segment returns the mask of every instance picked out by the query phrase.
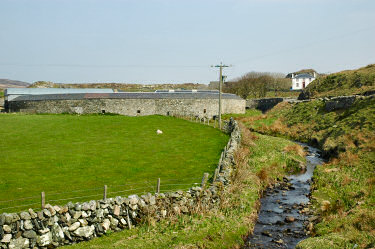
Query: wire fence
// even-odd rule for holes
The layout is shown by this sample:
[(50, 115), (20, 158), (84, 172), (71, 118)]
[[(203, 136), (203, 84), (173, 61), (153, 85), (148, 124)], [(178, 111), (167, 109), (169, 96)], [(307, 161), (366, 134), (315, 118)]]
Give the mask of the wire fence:
[(220, 120), (221, 124), (221, 126), (219, 125), (219, 121), (217, 116), (210, 117), (210, 116), (204, 114), (202, 115), (194, 115), (188, 114), (183, 112), (182, 114), (178, 113), (168, 113), (169, 116), (171, 116), (189, 121), (199, 123), (206, 125), (211, 126), (214, 128), (216, 128), (223, 127), (223, 126), (225, 122), (224, 120)]
[(144, 181), (122, 184), (106, 185), (98, 187), (83, 189), (78, 189), (60, 192), (41, 191), (39, 195), (34, 195), (26, 197), (8, 200), (0, 200), (0, 213), (11, 212), (17, 212), (31, 208), (35, 211), (39, 211), (43, 209), (46, 203), (53, 205), (64, 205), (71, 201), (72, 202), (83, 202), (93, 200), (98, 200), (117, 197), (118, 196), (141, 195), (149, 193), (154, 193), (169, 192), (181, 190), (187, 190), (194, 186), (200, 186), (206, 177), (206, 175), (202, 178), (166, 179), (158, 179), (154, 181)]

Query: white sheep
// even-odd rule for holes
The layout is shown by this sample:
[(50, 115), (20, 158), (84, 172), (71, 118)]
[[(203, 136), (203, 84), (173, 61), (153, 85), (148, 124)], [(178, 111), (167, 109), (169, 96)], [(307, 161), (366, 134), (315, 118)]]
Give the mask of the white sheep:
[(163, 134), (163, 132), (162, 131), (158, 129), (156, 132), (158, 134)]

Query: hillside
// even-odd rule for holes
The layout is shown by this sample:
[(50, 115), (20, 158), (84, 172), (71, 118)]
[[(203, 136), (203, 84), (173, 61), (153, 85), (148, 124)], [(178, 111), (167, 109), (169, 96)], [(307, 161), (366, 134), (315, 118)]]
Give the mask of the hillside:
[(0, 79), (0, 89), (11, 88), (18, 88), (27, 87), (31, 84), (30, 83), (14, 80), (4, 79)]
[[(287, 103), (280, 103), (265, 115), (241, 118), (251, 129), (270, 135), (287, 137), (294, 140), (310, 143), (320, 148), (329, 159), (325, 164), (319, 166), (315, 169), (312, 190), (312, 201), (315, 218), (310, 226), (312, 237), (300, 243), (299, 248), (373, 248), (375, 244), (375, 194), (374, 190), (375, 184), (375, 125), (375, 98), (370, 96), (365, 98), (358, 98), (350, 108), (334, 111), (326, 111), (325, 106), (325, 101), (317, 99), (312, 101), (293, 104)], [(349, 75), (353, 72), (347, 72)]]
[(307, 86), (300, 96), (300, 99), (333, 96), (347, 95), (360, 94), (364, 94), (369, 91), (375, 91), (375, 64), (370, 64), (368, 66), (353, 70), (348, 70), (328, 75), (317, 79)]

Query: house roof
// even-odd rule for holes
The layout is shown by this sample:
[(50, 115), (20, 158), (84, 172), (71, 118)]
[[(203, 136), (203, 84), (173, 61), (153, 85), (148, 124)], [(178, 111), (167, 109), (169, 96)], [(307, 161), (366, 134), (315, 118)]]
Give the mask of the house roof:
[[(118, 93), (85, 93), (57, 94), (30, 95), (22, 95), (11, 100), (12, 101), (31, 101), (54, 100), (72, 100), (95, 99), (218, 99), (218, 92), (120, 92)], [(241, 98), (235, 94), (223, 93), (222, 96), (223, 99), (236, 99), (240, 100)]]
[(301, 74), (299, 74), (294, 77), (296, 78), (312, 78), (315, 76), (305, 73)]

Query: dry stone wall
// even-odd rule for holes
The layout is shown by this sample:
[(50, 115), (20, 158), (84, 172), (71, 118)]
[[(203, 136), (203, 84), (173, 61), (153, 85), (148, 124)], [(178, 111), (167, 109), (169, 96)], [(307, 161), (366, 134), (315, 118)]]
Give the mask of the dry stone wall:
[(43, 210), (36, 212), (32, 209), (19, 213), (4, 213), (0, 215), (0, 248), (51, 248), (80, 242), (101, 236), (109, 231), (118, 231), (131, 228), (138, 225), (142, 220), (151, 218), (155, 221), (174, 215), (190, 214), (194, 212), (199, 212), (201, 208), (208, 210), (217, 207), (220, 200), (220, 196), (223, 186), (230, 184), (231, 173), (235, 167), (234, 154), (241, 141), (241, 135), (237, 122), (232, 119), (223, 126), (226, 131), (231, 133), (230, 139), (223, 152), (218, 165), (217, 171), (211, 184), (206, 184), (200, 187), (195, 186), (186, 191), (179, 191), (167, 193), (153, 194), (149, 193), (141, 196), (133, 195), (126, 197), (120, 196), (103, 200), (93, 200), (82, 203), (69, 203), (63, 206), (54, 206), (47, 204)]
[(246, 102), (246, 108), (249, 109), (257, 109), (262, 111), (263, 112), (273, 108), (273, 107), (279, 103), (284, 101), (284, 99), (282, 98), (260, 98), (256, 99), (248, 99)]
[[(350, 108), (354, 103), (356, 99), (373, 98), (375, 95), (372, 91), (366, 94), (368, 95), (356, 95), (344, 96), (332, 97), (318, 98), (317, 100), (325, 102), (325, 109), (327, 112), (344, 109), (344, 110)], [(254, 108), (260, 110), (264, 112), (272, 108), (281, 102), (288, 102), (294, 104), (309, 102), (317, 99), (310, 99), (298, 100), (290, 98), (262, 98), (260, 99), (250, 99), (246, 101), (246, 108), (249, 109)]]
[(353, 105), (356, 99), (356, 96), (340, 96), (342, 97), (337, 97), (329, 99), (323, 99), (321, 100), (325, 101), (325, 110), (329, 112), (332, 111), (342, 109), (346, 109)]
[(345, 110), (349, 108), (354, 104), (357, 99), (361, 99), (374, 98), (375, 94), (369, 93), (367, 94), (369, 95), (351, 95), (347, 96), (327, 97), (314, 99), (300, 100), (292, 101), (289, 103), (294, 103), (298, 104), (299, 103), (308, 102), (316, 100), (323, 101), (325, 104), (325, 111), (329, 112), (339, 110)]

